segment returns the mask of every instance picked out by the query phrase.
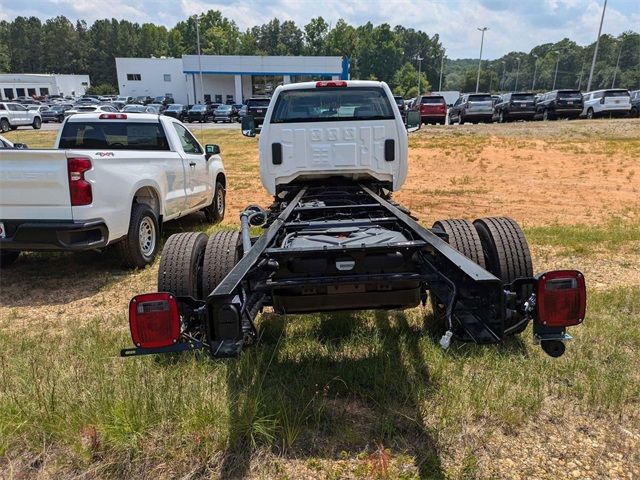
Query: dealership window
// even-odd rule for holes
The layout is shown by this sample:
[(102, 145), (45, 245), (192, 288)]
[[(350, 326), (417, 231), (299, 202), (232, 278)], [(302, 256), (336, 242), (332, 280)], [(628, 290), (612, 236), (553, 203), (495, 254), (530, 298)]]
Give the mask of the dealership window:
[(252, 76), (252, 94), (260, 96), (271, 96), (275, 90), (277, 86), (282, 85), (283, 83), (283, 76), (269, 76), (261, 75), (259, 76)]
[(14, 93), (13, 88), (4, 88), (4, 96), (5, 98), (10, 100), (14, 98)]
[(49, 94), (49, 89), (45, 87), (41, 87), (40, 90), (40, 95), (43, 96), (48, 96)]
[(130, 81), (141, 81), (141, 74), (127, 74), (127, 80)]
[(171, 82), (171, 75), (169, 74), (164, 74), (163, 77), (164, 77), (164, 81), (167, 82)]
[(16, 88), (16, 91), (17, 97), (24, 97), (25, 95), (25, 89), (23, 88)]
[(36, 89), (34, 88), (28, 88), (27, 90), (29, 98), (30, 97), (36, 96)]
[(216, 94), (215, 97), (215, 103), (221, 104), (222, 102), (222, 95), (220, 94)]
[(332, 76), (328, 75), (293, 75), (289, 78), (291, 78), (291, 83), (295, 83), (315, 81), (332, 80)]

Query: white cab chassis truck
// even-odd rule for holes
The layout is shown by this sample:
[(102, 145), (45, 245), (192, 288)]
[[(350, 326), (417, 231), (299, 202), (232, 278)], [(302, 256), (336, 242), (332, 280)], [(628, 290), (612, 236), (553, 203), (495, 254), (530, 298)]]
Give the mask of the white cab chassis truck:
[[(534, 275), (528, 246), (520, 227), (508, 217), (490, 217), (470, 221), (459, 219), (437, 221), (431, 229), (420, 225), (407, 209), (392, 201), (392, 192), (400, 189), (408, 173), (408, 132), (419, 128), (419, 112), (409, 112), (406, 127), (386, 83), (367, 81), (321, 81), (277, 87), (262, 124), (259, 145), (261, 180), (274, 199), (267, 210), (252, 204), (240, 215), (241, 231), (220, 231), (210, 236), (197, 232), (173, 234), (165, 244), (158, 275), (158, 292), (138, 295), (130, 303), (130, 327), (134, 347), (122, 350), (123, 357), (205, 348), (215, 357), (234, 356), (258, 338), (255, 316), (266, 306), (280, 314), (370, 309), (406, 309), (431, 301), (432, 313), (426, 314), (426, 327), (438, 333), (443, 349), (454, 339), (484, 344), (498, 342), (523, 331), (531, 321), (535, 339), (549, 355), (560, 356), (565, 352), (566, 327), (582, 323), (585, 313), (586, 292), (583, 274), (571, 269)], [(249, 115), (242, 120), (242, 134), (256, 136), (256, 121)], [(250, 227), (263, 226), (263, 234), (256, 238), (251, 236)]]
[(70, 251), (100, 249), (113, 244), (117, 246), (124, 264), (129, 267), (142, 267), (154, 261), (160, 241), (162, 223), (202, 210), (210, 222), (218, 222), (224, 217), (226, 179), (218, 145), (207, 145), (204, 149), (184, 125), (171, 117), (146, 114), (103, 113), (74, 115), (65, 120), (52, 150), (0, 150), (0, 257), (3, 268), (16, 260), (21, 251)]

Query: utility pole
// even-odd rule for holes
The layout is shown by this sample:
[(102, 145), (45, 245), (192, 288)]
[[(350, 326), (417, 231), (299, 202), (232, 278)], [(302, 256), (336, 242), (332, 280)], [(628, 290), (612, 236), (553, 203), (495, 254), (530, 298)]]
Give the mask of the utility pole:
[(552, 89), (553, 90), (555, 90), (556, 83), (558, 71), (559, 64), (560, 58), (560, 50), (553, 52), (557, 54), (557, 60), (554, 78)]
[(517, 92), (518, 90), (518, 82), (520, 66), (521, 59), (520, 57), (516, 57), (518, 63), (517, 64), (517, 70), (515, 83), (514, 92)]
[(616, 66), (614, 72), (611, 88), (615, 88), (615, 84), (617, 73), (619, 67), (619, 63), (622, 49), (622, 41), (621, 43), (617, 60)]
[(442, 91), (442, 83), (443, 73), (444, 59), (445, 55), (444, 50), (442, 55), (441, 62), (440, 75), (439, 82), (439, 87), (438, 91)]
[[(195, 20), (196, 24), (197, 44), (198, 61), (199, 71), (200, 86), (202, 98), (202, 104), (204, 104), (203, 76), (202, 72), (201, 57), (200, 37), (199, 30), (199, 21), (200, 17), (198, 15), (194, 15)], [(197, 103), (197, 97), (194, 91), (194, 103)]]
[(417, 54), (413, 57), (418, 61), (419, 65), (418, 80), (418, 96), (422, 95), (421, 94), (421, 62), (424, 58), (419, 56), (419, 54)]
[(592, 80), (595, 67), (600, 38), (607, 4), (607, 0), (605, 0), (602, 12), (598, 34), (593, 56), (592, 61), (587, 87), (587, 91), (591, 91)]
[(532, 85), (532, 92), (536, 91), (535, 90), (536, 74), (537, 74), (538, 60), (539, 56), (535, 54), (533, 54), (533, 56), (535, 59), (534, 65), (534, 69)]
[(488, 30), (488, 27), (479, 27), (476, 29), (482, 32), (481, 43), (479, 60), (477, 78), (475, 93), (478, 93), (479, 89), (480, 76), (483, 46), (484, 36), (486, 30)]

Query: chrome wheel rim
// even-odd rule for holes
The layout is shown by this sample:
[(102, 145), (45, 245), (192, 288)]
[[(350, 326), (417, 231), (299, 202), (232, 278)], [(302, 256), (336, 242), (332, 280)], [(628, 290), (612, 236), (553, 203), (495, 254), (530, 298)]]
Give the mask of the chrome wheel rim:
[(146, 217), (141, 220), (139, 231), (139, 245), (141, 253), (146, 257), (150, 257), (155, 250), (156, 240), (156, 230), (154, 222), (150, 218)]
[(216, 198), (216, 202), (217, 206), (218, 214), (221, 215), (224, 213), (225, 205), (224, 191), (221, 189), (217, 191)]

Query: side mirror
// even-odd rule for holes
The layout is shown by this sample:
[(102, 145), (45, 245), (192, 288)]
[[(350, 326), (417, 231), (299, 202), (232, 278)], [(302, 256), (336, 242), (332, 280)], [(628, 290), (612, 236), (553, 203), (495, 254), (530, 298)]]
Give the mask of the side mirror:
[(419, 111), (412, 110), (407, 113), (407, 119), (406, 124), (407, 132), (412, 132), (420, 129), (421, 125), (421, 117)]
[(242, 118), (241, 126), (242, 134), (248, 137), (256, 137), (256, 132), (255, 121), (253, 116), (247, 115)]
[(14, 149), (28, 149), (28, 148), (27, 144), (21, 143), (13, 143)]
[(205, 157), (208, 161), (209, 160), (211, 156), (220, 154), (220, 148), (218, 145), (214, 144), (208, 144), (206, 145), (205, 146)]

